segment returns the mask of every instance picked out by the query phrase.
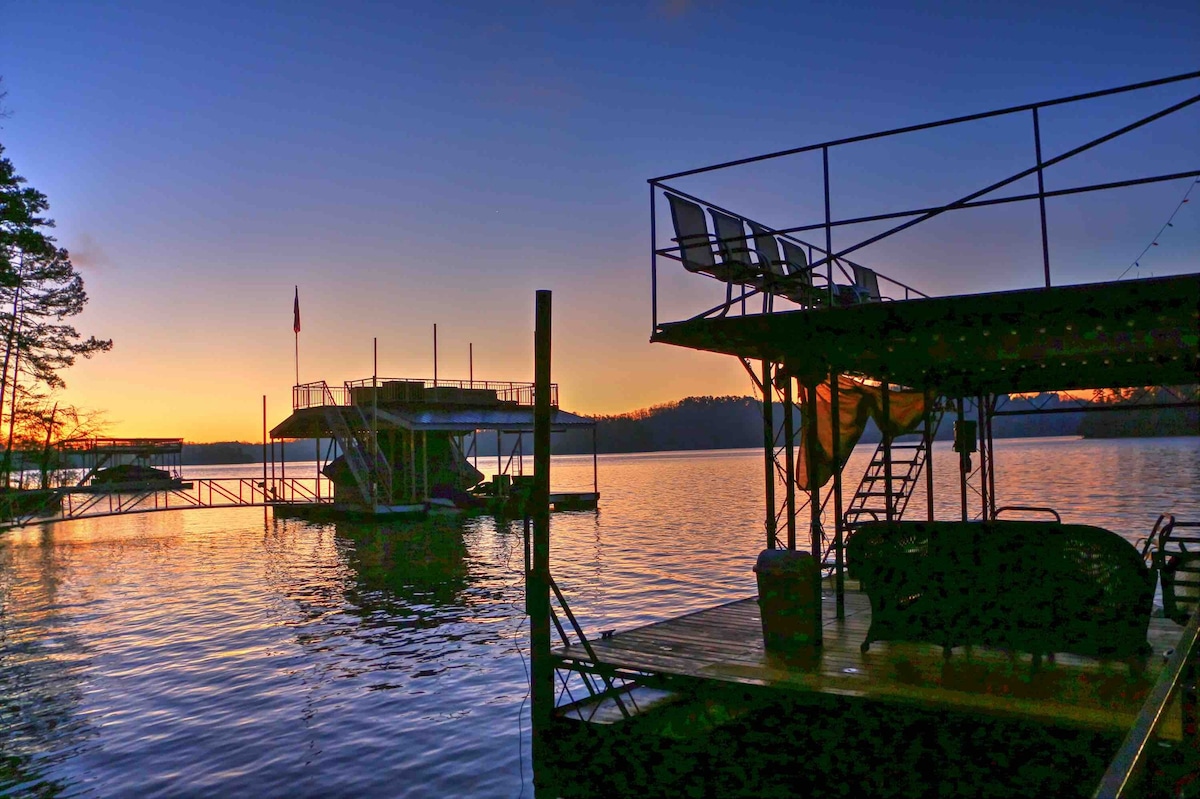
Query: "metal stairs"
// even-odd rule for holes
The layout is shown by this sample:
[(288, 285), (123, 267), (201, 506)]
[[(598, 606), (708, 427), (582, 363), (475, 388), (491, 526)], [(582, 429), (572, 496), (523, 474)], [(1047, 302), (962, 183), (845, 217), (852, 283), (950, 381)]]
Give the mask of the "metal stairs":
[[(887, 496), (891, 496), (891, 520), (901, 519), (928, 458), (925, 428), (898, 437), (891, 442), (891, 478), (889, 487), (884, 441), (878, 445), (866, 470), (862, 480), (843, 517), (848, 528), (869, 521), (889, 519)], [(944, 414), (940, 409), (933, 415), (929, 441), (935, 436)]]
[[(374, 500), (372, 486), (372, 471), (359, 441), (352, 431), (344, 413), (342, 406), (326, 405), (324, 409), (324, 416), (332, 431), (339, 447), (342, 452), (359, 488), (365, 505), (371, 506)], [(362, 418), (362, 409), (357, 409), (360, 418)]]

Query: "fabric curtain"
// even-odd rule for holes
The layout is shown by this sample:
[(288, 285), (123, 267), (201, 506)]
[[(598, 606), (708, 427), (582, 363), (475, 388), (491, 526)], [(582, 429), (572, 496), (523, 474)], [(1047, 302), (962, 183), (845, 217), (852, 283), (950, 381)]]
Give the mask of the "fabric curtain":
[[(892, 438), (914, 431), (924, 416), (925, 398), (922, 391), (890, 391), (889, 396), (889, 412), (885, 418), (882, 402), (883, 386), (866, 386), (845, 376), (838, 376), (838, 450), (836, 460), (833, 451), (832, 389), (829, 380), (816, 386), (817, 449), (813, 456), (816, 465), (818, 486), (824, 486), (836, 471), (843, 467), (862, 434), (869, 418), (873, 418), (883, 434)], [(812, 422), (807, 412), (808, 388), (801, 384), (796, 395), (803, 411), (796, 467), (797, 485), (802, 489), (809, 489), (809, 426)]]

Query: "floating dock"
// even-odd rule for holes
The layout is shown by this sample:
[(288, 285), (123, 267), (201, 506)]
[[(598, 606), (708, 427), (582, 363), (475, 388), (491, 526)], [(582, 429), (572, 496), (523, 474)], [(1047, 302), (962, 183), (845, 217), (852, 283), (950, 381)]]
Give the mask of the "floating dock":
[[(290, 503), (284, 512), (295, 515), (406, 516), (465, 511), (523, 515), (528, 497), (529, 478), (524, 473), (525, 441), (533, 432), (534, 388), (532, 383), (438, 380), (372, 377), (332, 386), (323, 381), (294, 386), (292, 414), (268, 432), (273, 443), (277, 439), (315, 439), (319, 473), (332, 480), (334, 496), (308, 504)], [(557, 434), (570, 430), (591, 431), (593, 470), (592, 491), (553, 492), (550, 502), (559, 510), (596, 509), (599, 499), (594, 421), (558, 408), (557, 386), (551, 386), (552, 428)], [(484, 480), (489, 461), (479, 455), (481, 435), (495, 434), (495, 471)]]

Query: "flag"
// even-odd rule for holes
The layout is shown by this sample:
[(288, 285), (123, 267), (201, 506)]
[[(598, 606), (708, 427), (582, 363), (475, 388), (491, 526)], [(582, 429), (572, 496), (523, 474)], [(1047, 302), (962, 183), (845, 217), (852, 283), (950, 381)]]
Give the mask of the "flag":
[(298, 295), (298, 286), (296, 286), (294, 305), (294, 326), (293, 324), (294, 333), (298, 334), (301, 330), (300, 309)]

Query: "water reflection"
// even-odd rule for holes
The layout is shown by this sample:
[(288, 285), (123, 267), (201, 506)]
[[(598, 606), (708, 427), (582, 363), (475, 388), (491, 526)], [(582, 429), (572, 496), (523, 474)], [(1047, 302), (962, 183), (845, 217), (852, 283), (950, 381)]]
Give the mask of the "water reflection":
[(356, 584), (348, 597), (367, 615), (378, 609), (394, 609), (402, 603), (422, 615), (424, 610), (450, 606), (465, 607), (460, 596), (470, 581), (462, 523), (452, 517), (433, 517), (422, 522), (395, 524), (363, 522), (338, 522), (335, 526), (336, 536), (351, 545), (346, 549), (347, 560), (357, 574)]
[[(0, 793), (106, 796), (517, 796), (531, 796), (526, 670), (528, 628), (524, 614), (522, 521), (442, 518), (423, 525), (306, 522), (272, 518), (256, 508), (162, 513), (46, 525), (0, 534)], [(763, 461), (758, 451), (602, 456), (601, 510), (552, 514), (552, 570), (586, 632), (620, 629), (753, 595), (752, 565), (763, 542)], [(997, 456), (997, 485), (1002, 503), (1054, 505), (1067, 520), (1143, 535), (1159, 512), (1172, 509), (1183, 518), (1200, 518), (1200, 439), (1120, 442), (1001, 442)], [(935, 461), (939, 496), (953, 498), (938, 516), (955, 518), (957, 489), (952, 457), (938, 444)], [(552, 478), (566, 487), (591, 483), (591, 456), (555, 458)], [(920, 491), (909, 511), (923, 516)], [(1137, 493), (1120, 488), (1137, 478)]]

